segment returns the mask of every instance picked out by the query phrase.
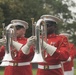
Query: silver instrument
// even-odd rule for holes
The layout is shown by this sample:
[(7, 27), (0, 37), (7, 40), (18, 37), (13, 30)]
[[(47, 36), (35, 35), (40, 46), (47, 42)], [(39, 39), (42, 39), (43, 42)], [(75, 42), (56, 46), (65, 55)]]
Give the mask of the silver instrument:
[[(42, 42), (44, 40), (44, 38), (46, 38), (47, 34), (46, 33), (48, 32), (46, 31), (46, 25), (45, 25), (45, 21), (43, 19), (39, 19), (37, 22), (37, 23), (35, 22), (35, 35), (37, 38), (36, 46), (34, 51), (35, 51), (34, 57), (33, 58), (32, 61), (31, 61), (32, 63), (45, 62), (42, 52), (44, 51), (42, 50), (43, 48), (42, 48), (43, 46), (42, 46), (43, 44), (42, 45), (40, 44), (40, 36), (42, 37)], [(44, 35), (46, 35), (44, 36)], [(46, 33), (45, 32), (46, 32)]]
[(10, 49), (11, 41), (11, 36), (12, 38), (11, 33), (11, 29), (10, 29), (13, 25), (14, 24), (9, 24), (5, 29), (6, 42), (5, 47), (6, 51), (5, 49), (5, 54), (3, 58), (2, 62), (0, 66), (8, 66), (10, 61), (13, 61), (11, 54), (11, 47)]

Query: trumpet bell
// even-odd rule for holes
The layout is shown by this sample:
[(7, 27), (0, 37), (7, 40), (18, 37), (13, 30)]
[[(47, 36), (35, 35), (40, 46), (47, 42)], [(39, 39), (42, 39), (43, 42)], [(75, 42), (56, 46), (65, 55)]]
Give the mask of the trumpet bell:
[(0, 66), (8, 66), (10, 61), (14, 61), (13, 60), (10, 53), (6, 54), (5, 55)]
[(41, 51), (40, 53), (36, 53), (35, 51), (34, 57), (31, 62), (34, 63), (45, 62), (45, 59), (44, 61)]
[(9, 64), (9, 62), (2, 62), (0, 66), (8, 66)]

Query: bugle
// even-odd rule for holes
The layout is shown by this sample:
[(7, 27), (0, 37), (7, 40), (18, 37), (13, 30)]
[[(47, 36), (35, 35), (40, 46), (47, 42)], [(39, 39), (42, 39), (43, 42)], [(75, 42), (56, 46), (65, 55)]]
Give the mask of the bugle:
[[(37, 22), (35, 26), (35, 35), (37, 37), (37, 42), (36, 42), (35, 50), (34, 51), (35, 51), (34, 57), (33, 58), (32, 61), (31, 61), (32, 63), (45, 62), (44, 58), (43, 58), (43, 54), (42, 54), (42, 45), (40, 44), (40, 36), (42, 36), (42, 41), (44, 37), (43, 35), (45, 34), (46, 35), (46, 33), (44, 33), (46, 31), (45, 29), (47, 28), (45, 27), (46, 25), (45, 25), (45, 21), (43, 19), (40, 19)], [(44, 30), (45, 30), (45, 31)], [(42, 34), (42, 35), (41, 34)], [(45, 37), (46, 37), (46, 36)]]
[(6, 41), (5, 48), (5, 54), (3, 58), (2, 62), (0, 66), (8, 66), (10, 61), (13, 61), (11, 54), (11, 47), (10, 49), (11, 41), (10, 43), (11, 37), (11, 33), (10, 29), (13, 25), (14, 24), (10, 24), (6, 27), (5, 32)]

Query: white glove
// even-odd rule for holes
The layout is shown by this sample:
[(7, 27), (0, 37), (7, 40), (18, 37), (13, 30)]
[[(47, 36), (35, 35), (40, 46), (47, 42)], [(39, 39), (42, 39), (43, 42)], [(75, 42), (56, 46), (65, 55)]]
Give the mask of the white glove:
[(23, 44), (19, 43), (20, 42), (13, 41), (12, 43), (14, 47), (15, 47), (17, 51), (19, 51)]
[[(57, 48), (51, 45), (50, 45), (43, 41), (43, 47), (47, 52), (48, 53), (52, 56), (56, 50)], [(42, 42), (42, 40), (40, 39), (41, 44)]]
[(30, 51), (30, 46), (35, 44), (36, 40), (36, 36), (30, 36), (32, 37), (28, 38), (27, 42), (21, 49), (24, 54), (28, 54)]
[(27, 41), (27, 44), (30, 48), (30, 46), (35, 44), (37, 38), (35, 37), (37, 36), (33, 36), (29, 37)]

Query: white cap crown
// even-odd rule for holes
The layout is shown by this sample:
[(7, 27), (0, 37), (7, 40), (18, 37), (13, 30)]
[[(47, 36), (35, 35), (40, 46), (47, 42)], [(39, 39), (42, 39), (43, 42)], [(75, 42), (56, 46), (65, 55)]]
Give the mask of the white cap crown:
[(59, 35), (65, 35), (63, 36), (69, 37), (71, 35), (67, 33), (62, 33)]
[(26, 21), (20, 20), (12, 20), (11, 23), (15, 26), (19, 25), (25, 27), (23, 28), (28, 29), (28, 23)]
[(44, 21), (53, 21), (57, 23), (60, 22), (60, 19), (54, 16), (50, 15), (43, 15), (39, 18), (46, 20)]

